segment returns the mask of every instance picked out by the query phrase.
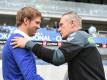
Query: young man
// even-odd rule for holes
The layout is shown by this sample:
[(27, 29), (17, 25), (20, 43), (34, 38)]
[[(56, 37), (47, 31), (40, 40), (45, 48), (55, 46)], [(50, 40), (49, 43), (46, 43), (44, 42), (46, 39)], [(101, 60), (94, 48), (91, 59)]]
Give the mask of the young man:
[(15, 31), (9, 38), (4, 46), (2, 54), (3, 66), (3, 80), (43, 80), (37, 73), (35, 61), (35, 59), (31, 51), (26, 50), (28, 49), (22, 48), (17, 48), (13, 49), (11, 45), (10, 46), (11, 40), (15, 37), (23, 37), (29, 39), (30, 36), (34, 36), (36, 31), (40, 26), (41, 20), (41, 14), (37, 9), (30, 7), (25, 7), (21, 9), (17, 12), (16, 18), (16, 22), (18, 30)]
[(81, 18), (74, 12), (70, 12), (65, 14), (61, 17), (58, 30), (60, 33), (62, 37), (62, 38), (66, 41), (62, 42), (62, 46), (60, 47), (56, 50), (52, 50), (44, 47), (36, 43), (31, 42), (24, 38), (16, 38), (12, 40), (15, 42), (11, 43), (14, 45), (14, 49), (16, 47), (24, 47), (33, 51), (35, 55), (39, 57), (41, 59), (45, 61), (53, 64), (57, 66), (67, 62), (68, 64), (68, 74), (69, 80), (105, 80), (105, 78), (104, 71), (100, 54), (97, 49), (95, 44), (92, 38), (89, 34), (85, 32), (80, 30), (82, 25)]

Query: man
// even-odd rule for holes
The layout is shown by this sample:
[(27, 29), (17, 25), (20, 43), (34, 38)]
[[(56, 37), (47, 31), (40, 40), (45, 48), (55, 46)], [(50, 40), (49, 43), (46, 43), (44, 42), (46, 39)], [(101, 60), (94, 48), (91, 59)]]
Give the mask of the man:
[(36, 56), (41, 59), (45, 61), (53, 64), (57, 66), (67, 62), (68, 64), (68, 74), (69, 80), (105, 80), (104, 70), (103, 67), (101, 57), (92, 38), (89, 34), (84, 31), (82, 31), (80, 30), (82, 25), (81, 18), (74, 12), (70, 12), (66, 13), (61, 17), (58, 30), (59, 31), (61, 35), (64, 40), (62, 43), (62, 46), (60, 47), (56, 50), (46, 48), (41, 45), (38, 44), (30, 41), (24, 38), (20, 38), (18, 37), (12, 40), (13, 42), (12, 44), (14, 48), (19, 47), (24, 47), (33, 51)]
[(36, 70), (37, 72), (36, 68), (35, 59), (31, 51), (26, 50), (28, 49), (22, 48), (17, 48), (13, 49), (11, 45), (10, 46), (11, 40), (15, 37), (23, 37), (28, 39), (30, 35), (31, 36), (34, 36), (36, 31), (39, 27), (41, 22), (41, 13), (37, 10), (31, 7), (25, 7), (21, 9), (17, 12), (16, 19), (16, 23), (18, 28), (19, 29), (15, 31), (9, 38), (4, 46), (2, 54), (3, 66), (3, 76), (4, 80), (44, 80), (37, 74)]

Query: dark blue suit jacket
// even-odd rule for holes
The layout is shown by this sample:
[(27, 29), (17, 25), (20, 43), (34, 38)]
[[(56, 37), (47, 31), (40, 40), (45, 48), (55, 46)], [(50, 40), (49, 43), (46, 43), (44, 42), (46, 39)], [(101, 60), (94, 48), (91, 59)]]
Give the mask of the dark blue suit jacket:
[(37, 74), (36, 70), (36, 66), (34, 57), (30, 51), (24, 48), (14, 48), (16, 49), (12, 48), (13, 47), (9, 44), (11, 43), (11, 39), (15, 37), (16, 36), (23, 36), (18, 33), (15, 33), (14, 35), (13, 33), (7, 41), (5, 45), (4, 46), (2, 53), (2, 57), (3, 63), (2, 61), (3, 69), (3, 79), (6, 80), (44, 80)]

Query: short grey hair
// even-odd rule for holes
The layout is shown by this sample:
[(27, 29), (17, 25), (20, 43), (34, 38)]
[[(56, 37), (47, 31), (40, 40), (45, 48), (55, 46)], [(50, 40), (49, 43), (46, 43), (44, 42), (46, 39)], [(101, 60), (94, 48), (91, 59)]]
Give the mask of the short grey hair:
[(69, 11), (71, 12), (68, 12), (62, 15), (63, 16), (68, 15), (70, 20), (75, 19), (78, 21), (79, 25), (79, 29), (82, 29), (82, 20), (80, 16), (75, 12), (73, 11)]

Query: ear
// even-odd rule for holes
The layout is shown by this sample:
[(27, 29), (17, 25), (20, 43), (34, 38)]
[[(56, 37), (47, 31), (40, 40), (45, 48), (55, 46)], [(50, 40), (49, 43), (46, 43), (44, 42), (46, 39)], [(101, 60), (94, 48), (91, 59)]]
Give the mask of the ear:
[(24, 19), (24, 24), (28, 24), (29, 22), (29, 20), (26, 16)]
[(73, 28), (75, 25), (75, 21), (73, 19), (71, 22), (71, 27)]

